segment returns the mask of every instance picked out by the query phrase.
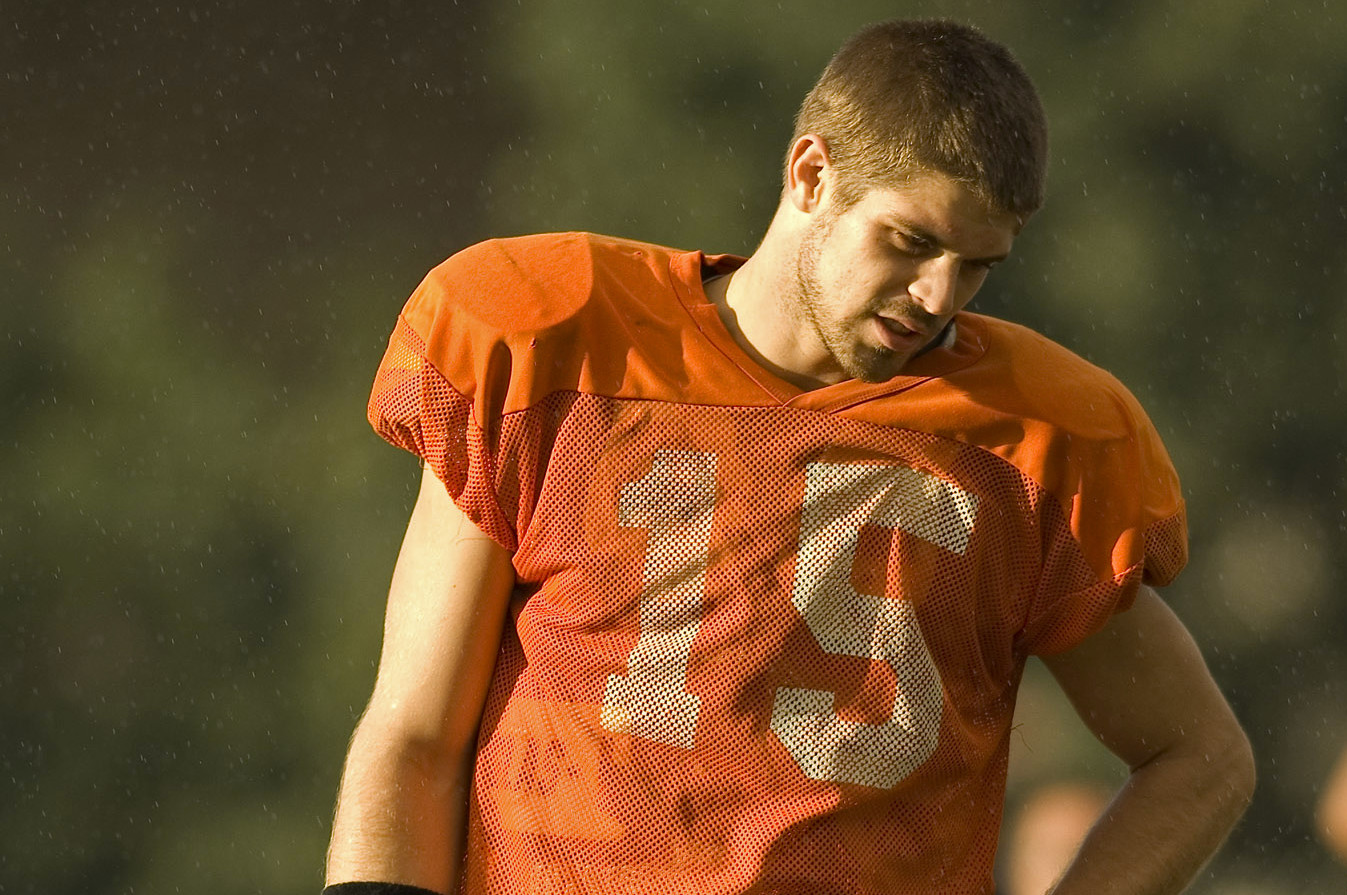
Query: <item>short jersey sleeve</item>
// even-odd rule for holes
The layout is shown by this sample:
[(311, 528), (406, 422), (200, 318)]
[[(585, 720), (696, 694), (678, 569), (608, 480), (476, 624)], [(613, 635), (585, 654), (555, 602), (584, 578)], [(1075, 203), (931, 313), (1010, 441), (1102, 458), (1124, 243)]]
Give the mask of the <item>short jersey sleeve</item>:
[(418, 456), (442, 481), (457, 504), (484, 533), (511, 551), (518, 544), (513, 523), (497, 499), (497, 464), (486, 428), (473, 417), (472, 396), (459, 390), (427, 359), (426, 340), (403, 316), (399, 318), (375, 378), (368, 406), (368, 419), (381, 438)]
[(482, 531), (510, 551), (516, 550), (521, 523), (526, 523), (545, 457), (539, 456), (544, 444), (530, 389), (539, 335), (549, 324), (537, 318), (547, 307), (564, 318), (570, 297), (565, 288), (550, 289), (544, 303), (536, 275), (529, 273), (528, 256), (537, 254), (536, 247), (495, 240), (465, 249), (431, 271), (403, 307), (377, 373), (368, 405), (368, 419), (380, 437), (417, 455), (443, 481), (454, 500)]
[[(579, 232), (492, 240), (463, 249), (430, 272), (403, 307), (376, 378), (368, 406), (369, 421), (384, 439), (417, 455), (435, 472), (467, 515), (488, 535), (513, 552), (530, 522), (565, 405), (581, 394), (665, 396), (678, 393), (680, 381), (662, 381), (652, 370), (678, 367), (685, 316), (671, 295), (668, 250)], [(663, 350), (673, 358), (652, 361)]]
[[(1084, 483), (1079, 498), (1070, 505), (1061, 526), (1049, 526), (1054, 533), (1046, 546), (1043, 567), (1025, 634), (1030, 653), (1051, 654), (1070, 649), (1103, 626), (1113, 614), (1129, 608), (1141, 583), (1160, 587), (1172, 581), (1187, 559), (1186, 513), (1176, 488), (1162, 509), (1143, 500), (1149, 488), (1137, 478), (1104, 479)], [(1107, 549), (1109, 565), (1103, 569), (1082, 560), (1082, 541), (1076, 539), (1083, 538), (1087, 557), (1092, 548), (1098, 556)], [(1140, 474), (1167, 479), (1172, 470), (1149, 468), (1142, 464)], [(1134, 469), (1139, 457), (1133, 453), (1113, 469)], [(1122, 507), (1137, 511), (1129, 520), (1114, 514)], [(1090, 539), (1112, 539), (1108, 547), (1091, 545)]]
[(1031, 654), (1051, 654), (1071, 648), (1102, 627), (1113, 614), (1129, 607), (1140, 583), (1164, 586), (1177, 576), (1187, 561), (1186, 517), (1178, 477), (1153, 423), (1130, 391), (1115, 377), (1048, 339), (1016, 324), (971, 313), (959, 316), (960, 338), (980, 343), (985, 353), (976, 363), (913, 391), (904, 404), (912, 425), (930, 424), (934, 433), (978, 446), (1014, 467), (1025, 482), (1028, 518), (1034, 519), (1033, 580), (1028, 583), (1019, 637), (1020, 648)]
[(1051, 447), (1058, 469), (1051, 489), (1055, 497), (1052, 524), (1046, 525), (1042, 568), (1025, 634), (1031, 653), (1050, 654), (1069, 649), (1103, 626), (1114, 613), (1129, 608), (1140, 583), (1165, 586), (1179, 574), (1187, 560), (1186, 512), (1176, 473), (1155, 428), (1138, 403), (1121, 385), (1109, 380), (1088, 399), (1109, 406), (1094, 418), (1109, 420), (1104, 426), (1060, 435)]

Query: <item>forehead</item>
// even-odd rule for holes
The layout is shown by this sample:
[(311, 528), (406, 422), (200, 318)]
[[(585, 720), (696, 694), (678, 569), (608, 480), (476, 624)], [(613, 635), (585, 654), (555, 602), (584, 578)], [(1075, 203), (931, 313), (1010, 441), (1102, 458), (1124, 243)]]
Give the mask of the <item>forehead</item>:
[(974, 190), (941, 173), (918, 173), (899, 185), (870, 187), (853, 209), (873, 224), (913, 231), (965, 257), (992, 257), (1007, 254), (1023, 223), (1017, 215), (992, 208)]

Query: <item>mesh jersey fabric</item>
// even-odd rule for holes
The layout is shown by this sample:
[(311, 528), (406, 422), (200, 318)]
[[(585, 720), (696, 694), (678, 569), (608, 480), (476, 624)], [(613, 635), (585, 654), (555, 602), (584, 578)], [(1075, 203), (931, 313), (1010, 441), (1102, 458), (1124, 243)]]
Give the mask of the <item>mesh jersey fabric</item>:
[(705, 272), (729, 272), (742, 260), (575, 233), (500, 239), (465, 249), (431, 272), (403, 309), (375, 382), (368, 415), (381, 436), (425, 459), (471, 519), (513, 553), (517, 587), (478, 738), (463, 889), (467, 893), (990, 893), (1015, 694), (1027, 656), (1070, 649), (1130, 603), (1139, 581), (1165, 585), (1186, 563), (1185, 514), (1176, 476), (1157, 434), (1134, 398), (1111, 376), (1025, 328), (976, 314), (958, 314), (953, 342), (923, 354), (888, 383), (844, 382), (805, 393), (762, 369), (729, 336), (701, 285)]

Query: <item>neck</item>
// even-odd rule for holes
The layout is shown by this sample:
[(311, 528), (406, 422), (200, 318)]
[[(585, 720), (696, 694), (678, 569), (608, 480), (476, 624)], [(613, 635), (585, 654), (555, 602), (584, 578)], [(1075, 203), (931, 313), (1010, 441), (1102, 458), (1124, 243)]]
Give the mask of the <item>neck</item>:
[(782, 239), (775, 220), (766, 237), (745, 263), (731, 275), (719, 277), (706, 285), (707, 296), (716, 306), (723, 324), (742, 349), (760, 365), (782, 379), (806, 391), (845, 379), (839, 370), (835, 376), (807, 352), (808, 321), (801, 318), (798, 308), (788, 299), (798, 288), (795, 271), (797, 247), (791, 240)]

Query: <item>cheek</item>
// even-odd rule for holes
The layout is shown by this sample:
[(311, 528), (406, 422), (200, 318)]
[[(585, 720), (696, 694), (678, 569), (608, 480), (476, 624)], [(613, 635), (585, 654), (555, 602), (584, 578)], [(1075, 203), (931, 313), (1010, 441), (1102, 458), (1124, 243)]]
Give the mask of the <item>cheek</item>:
[(857, 261), (850, 271), (857, 304), (864, 304), (871, 310), (881, 310), (901, 301), (907, 294), (913, 278), (907, 263), (889, 258), (868, 257)]
[(828, 273), (827, 279), (822, 282), (822, 290), (827, 300), (839, 317), (852, 317), (868, 315), (876, 302), (877, 294), (876, 283), (871, 275), (853, 265), (843, 263), (831, 268)]
[(831, 231), (818, 245), (819, 252), (814, 259), (814, 281), (820, 301), (838, 318), (861, 318), (869, 316), (906, 291), (906, 264), (859, 234), (850, 232), (843, 226)]
[(869, 291), (880, 291), (901, 279), (901, 265), (895, 263), (890, 254), (868, 246), (848, 246), (848, 251), (838, 253), (833, 268), (836, 272), (838, 281), (847, 283), (854, 289)]

